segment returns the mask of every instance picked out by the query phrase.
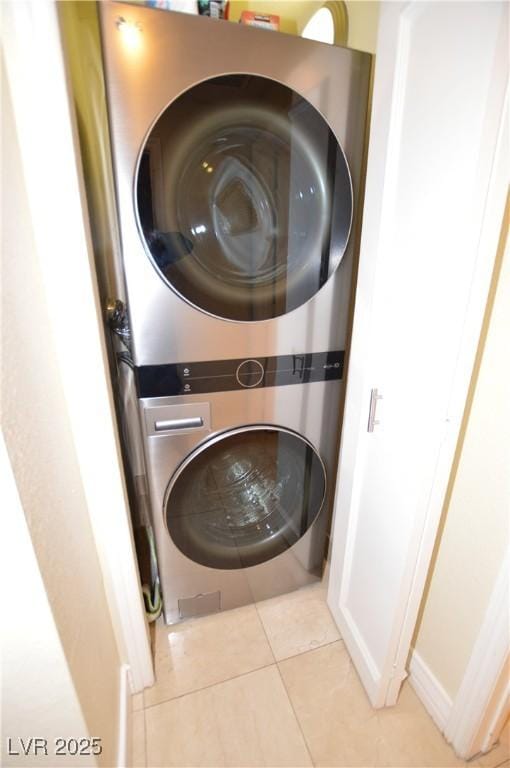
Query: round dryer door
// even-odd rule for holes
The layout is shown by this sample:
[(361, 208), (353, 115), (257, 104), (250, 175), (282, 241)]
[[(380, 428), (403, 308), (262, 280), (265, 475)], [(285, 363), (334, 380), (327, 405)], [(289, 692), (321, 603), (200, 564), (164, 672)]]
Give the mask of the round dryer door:
[(159, 116), (148, 136), (139, 159), (136, 183), (136, 202), (140, 232), (155, 267), (168, 285), (189, 303), (211, 315), (235, 321), (257, 321), (273, 318), (294, 310), (314, 296), (339, 265), (348, 242), (353, 206), (350, 174), (343, 151), (322, 115), (306, 100), (284, 85), (259, 76), (231, 75), (204, 81), (182, 94)]
[(188, 457), (172, 479), (166, 494), (164, 511), (169, 534), (179, 550), (192, 560), (205, 566), (221, 569), (234, 569), (257, 565), (277, 556), (291, 547), (306, 533), (320, 513), (324, 500), (326, 484), (325, 470), (321, 460), (311, 445), (295, 433), (273, 427), (251, 427), (225, 433), (209, 440)]

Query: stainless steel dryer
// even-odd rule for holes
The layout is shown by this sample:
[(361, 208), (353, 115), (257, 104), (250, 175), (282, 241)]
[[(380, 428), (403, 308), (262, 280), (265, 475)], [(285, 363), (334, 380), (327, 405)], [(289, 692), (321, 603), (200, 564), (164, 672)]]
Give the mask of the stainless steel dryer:
[(108, 102), (134, 362), (137, 366), (342, 350), (345, 345), (357, 216), (360, 212), (360, 183), (371, 57), (367, 54), (222, 21), (113, 2), (100, 4)]
[[(143, 368), (138, 371), (141, 409), (154, 526), (167, 623), (241, 605), (286, 592), (320, 579), (325, 551), (326, 532), (334, 489), (343, 353), (288, 355), (251, 359), (236, 359)], [(188, 381), (194, 386), (194, 394), (186, 394)]]

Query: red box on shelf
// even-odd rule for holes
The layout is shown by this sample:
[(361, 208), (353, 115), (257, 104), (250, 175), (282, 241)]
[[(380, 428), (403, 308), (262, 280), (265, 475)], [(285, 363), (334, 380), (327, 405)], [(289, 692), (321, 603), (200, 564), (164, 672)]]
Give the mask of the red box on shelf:
[(251, 11), (243, 11), (239, 23), (277, 31), (279, 30), (280, 20), (280, 16), (269, 14), (262, 14)]

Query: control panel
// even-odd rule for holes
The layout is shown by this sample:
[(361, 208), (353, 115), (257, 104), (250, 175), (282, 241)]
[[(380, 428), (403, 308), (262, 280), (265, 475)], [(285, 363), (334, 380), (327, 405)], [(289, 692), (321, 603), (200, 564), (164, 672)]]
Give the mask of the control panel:
[(284, 355), (261, 358), (236, 359), (147, 366), (140, 366), (135, 369), (138, 393), (139, 398), (164, 397), (177, 395), (198, 394), (254, 388), (281, 386), (343, 379), (344, 351), (329, 351), (325, 352)]

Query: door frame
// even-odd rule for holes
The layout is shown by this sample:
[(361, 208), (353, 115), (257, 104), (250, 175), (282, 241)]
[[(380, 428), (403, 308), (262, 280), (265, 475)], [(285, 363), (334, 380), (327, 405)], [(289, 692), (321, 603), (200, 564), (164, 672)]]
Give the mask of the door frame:
[(510, 659), (508, 585), (508, 575), (510, 571), (510, 547), (505, 554), (489, 602), (484, 619), (477, 637), (459, 689), (453, 701), (449, 715), (444, 727), (445, 738), (452, 744), (457, 754), (468, 760), (479, 753), (487, 752), (495, 745), (510, 708), (510, 683), (507, 678)]
[[(67, 79), (56, 2), (32, 0), (27, 2), (8, 2), (3, 7), (3, 51), (7, 80), (9, 84), (35, 241), (65, 398), (62, 406), (68, 413), (115, 636), (122, 665), (128, 665), (132, 693), (153, 684), (154, 675), (144, 606), (139, 577), (108, 369), (101, 310), (98, 295), (76, 125)], [(76, 352), (79, 346), (79, 366)]]

